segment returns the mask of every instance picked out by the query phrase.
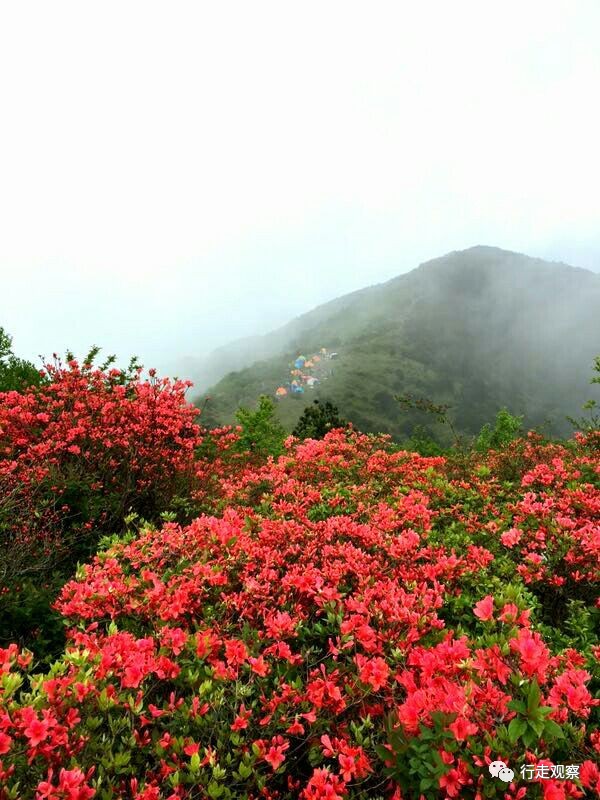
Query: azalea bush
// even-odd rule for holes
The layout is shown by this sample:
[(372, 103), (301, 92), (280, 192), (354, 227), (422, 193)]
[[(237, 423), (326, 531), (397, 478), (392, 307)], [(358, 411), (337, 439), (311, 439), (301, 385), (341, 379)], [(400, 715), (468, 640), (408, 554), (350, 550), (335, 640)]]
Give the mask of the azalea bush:
[[(65, 585), (55, 606), (69, 627), (66, 651), (49, 670), (39, 671), (28, 652), (11, 645), (0, 652), (0, 798), (175, 800), (181, 798), (344, 800), (348, 798), (543, 798), (594, 797), (600, 788), (599, 662), (600, 466), (598, 452), (584, 435), (566, 445), (549, 444), (534, 436), (511, 444), (513, 459), (504, 451), (473, 454), (468, 474), (443, 457), (426, 457), (394, 448), (388, 439), (337, 429), (319, 441), (286, 439), (284, 454), (261, 465), (243, 461), (235, 446), (238, 431), (223, 429), (205, 444), (197, 472), (206, 480), (212, 458), (216, 476), (196, 492), (205, 512), (185, 526), (173, 521), (101, 540), (99, 553)], [(519, 764), (581, 764), (578, 779), (522, 781)], [(486, 766), (499, 759), (512, 766), (516, 779), (509, 785), (491, 777)]]
[(198, 411), (184, 399), (188, 384), (154, 377), (143, 381), (139, 367), (128, 370), (94, 368), (91, 360), (81, 365), (76, 361), (48, 363), (41, 385), (0, 393), (0, 618), (0, 640), (19, 634), (10, 626), (22, 616), (23, 606), (52, 588), (81, 559), (91, 556), (102, 533), (120, 531), (128, 514), (137, 514), (147, 520), (158, 520), (161, 512), (169, 509), (175, 496), (189, 494), (196, 479), (195, 450), (202, 438), (196, 419)]

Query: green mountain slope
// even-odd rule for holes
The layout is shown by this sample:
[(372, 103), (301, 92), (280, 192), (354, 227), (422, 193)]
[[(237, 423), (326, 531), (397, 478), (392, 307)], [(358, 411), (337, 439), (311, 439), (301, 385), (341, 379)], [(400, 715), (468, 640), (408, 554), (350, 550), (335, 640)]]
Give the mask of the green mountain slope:
[(212, 424), (231, 422), (238, 405), (252, 405), (260, 393), (271, 394), (290, 377), (290, 364), (300, 352), (310, 355), (322, 347), (338, 351), (339, 356), (328, 364), (328, 379), (299, 397), (289, 396), (277, 403), (278, 415), (290, 431), (306, 403), (315, 397), (333, 400), (343, 415), (365, 431), (382, 431), (402, 439), (416, 423), (428, 422), (422, 415), (402, 413), (393, 396), (408, 391), (451, 406), (456, 427), (470, 434), (492, 419), (499, 408), (506, 405), (513, 413), (524, 413), (526, 425), (536, 426), (550, 420), (550, 429), (559, 434), (570, 430), (565, 415), (576, 415), (590, 392), (589, 379), (594, 356), (600, 353), (600, 276), (595, 273), (490, 247), (476, 247), (437, 258), (388, 282), (361, 290), (319, 307), (270, 334), (221, 350), (221, 364), (237, 353), (247, 366), (224, 376), (210, 391), (205, 419)]

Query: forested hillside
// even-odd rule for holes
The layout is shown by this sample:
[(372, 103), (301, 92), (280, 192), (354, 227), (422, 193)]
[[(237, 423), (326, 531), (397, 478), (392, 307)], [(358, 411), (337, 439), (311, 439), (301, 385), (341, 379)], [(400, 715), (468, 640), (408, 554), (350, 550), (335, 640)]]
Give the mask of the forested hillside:
[(576, 415), (586, 396), (586, 378), (600, 344), (600, 276), (588, 271), (487, 247), (476, 247), (431, 261), (382, 285), (370, 287), (317, 308), (275, 333), (220, 350), (221, 363), (245, 364), (244, 368), (228, 374), (208, 391), (206, 418), (216, 424), (232, 421), (239, 405), (253, 405), (261, 393), (272, 394), (289, 379), (297, 354), (317, 352), (324, 347), (339, 353), (327, 380), (302, 395), (291, 395), (277, 404), (278, 415), (289, 431), (293, 428), (309, 396), (330, 399), (360, 430), (389, 433), (401, 440), (419, 423), (428, 426), (434, 436), (444, 435), (423, 413), (402, 413), (394, 397), (407, 392), (449, 405), (456, 428), (464, 433), (475, 433), (504, 405), (516, 414), (523, 414), (528, 428), (547, 424), (547, 430), (562, 435), (569, 431), (566, 415)]

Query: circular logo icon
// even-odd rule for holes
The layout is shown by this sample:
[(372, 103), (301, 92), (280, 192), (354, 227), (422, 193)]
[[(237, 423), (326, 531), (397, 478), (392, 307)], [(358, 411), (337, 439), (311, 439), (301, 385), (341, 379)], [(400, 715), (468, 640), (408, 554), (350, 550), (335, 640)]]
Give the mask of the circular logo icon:
[(502, 761), (498, 760), (490, 763), (488, 768), (491, 775), (498, 778), (506, 783), (510, 783), (514, 777), (514, 772)]

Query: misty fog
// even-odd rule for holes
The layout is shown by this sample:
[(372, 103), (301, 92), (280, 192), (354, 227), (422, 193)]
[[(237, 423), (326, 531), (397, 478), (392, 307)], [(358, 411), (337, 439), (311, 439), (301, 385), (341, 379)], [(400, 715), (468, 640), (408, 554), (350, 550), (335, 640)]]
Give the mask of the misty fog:
[(597, 37), (600, 9), (596, 3), (508, 3), (494, 9), (480, 4), (384, 4), (374, 11), (361, 5), (331, 3), (318, 9), (319, 24), (280, 3), (231, 9), (180, 4), (167, 15), (142, 3), (118, 4), (119, 26), (112, 24), (112, 2), (93, 9), (69, 2), (37, 6), (33, 25), (25, 3), (4, 7), (1, 20), (0, 93), (5, 123), (0, 130), (0, 309), (2, 326), (13, 335), (15, 350), (27, 359), (71, 349), (82, 355), (92, 343), (125, 359), (134, 354), (163, 372), (185, 374), (216, 347), (241, 337), (265, 333), (327, 300), (391, 278), (445, 252), (485, 244), (600, 270), (599, 117), (596, 103), (600, 65)]

